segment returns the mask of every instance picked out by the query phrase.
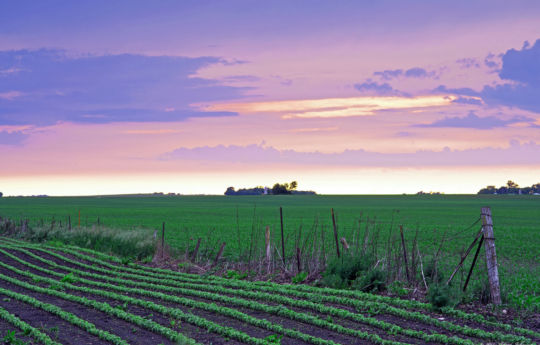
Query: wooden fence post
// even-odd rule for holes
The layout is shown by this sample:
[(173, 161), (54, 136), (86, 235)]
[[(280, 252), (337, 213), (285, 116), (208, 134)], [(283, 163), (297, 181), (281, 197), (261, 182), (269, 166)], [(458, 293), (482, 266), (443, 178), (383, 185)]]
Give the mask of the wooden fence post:
[(407, 282), (408, 280), (409, 284), (411, 281), (409, 273), (408, 259), (407, 256), (406, 247), (404, 238), (403, 227), (404, 226), (400, 225), (400, 231), (401, 239), (403, 250), (403, 254), (406, 271)]
[(301, 251), (299, 247), (296, 247), (297, 266), (298, 273), (302, 272), (301, 271)]
[(466, 290), (475, 265), (480, 251), (483, 243), (483, 237), (481, 237), (473, 260), (464, 285), (463, 289), (464, 293)]
[(201, 241), (201, 238), (198, 238), (197, 243), (195, 247), (194, 251), (192, 255), (191, 261), (194, 262), (195, 262), (195, 260), (197, 256)]
[(68, 227), (70, 231), (72, 229), (71, 224), (71, 217), (72, 216), (68, 215)]
[(284, 233), (283, 216), (282, 207), (280, 207), (280, 213), (281, 231), (282, 249), (282, 256), (283, 264), (285, 267), (285, 250), (284, 237)]
[(162, 225), (162, 236), (161, 241), (162, 239), (161, 244), (161, 254), (162, 260), (164, 257), (164, 244), (165, 228), (165, 222), (163, 222)]
[(270, 231), (269, 226), (266, 226), (265, 234), (266, 254), (267, 266), (267, 270), (268, 274), (270, 272), (271, 264), (271, 248), (270, 235)]
[(502, 303), (500, 293), (499, 277), (498, 272), (495, 243), (491, 213), (491, 209), (488, 207), (484, 207), (481, 212), (482, 224), (482, 228), (485, 247), (487, 267), (492, 303), (499, 306)]
[(335, 220), (335, 217), (333, 208), (331, 208), (331, 214), (332, 218), (334, 235), (336, 247), (336, 250), (338, 258), (340, 258), (340, 254), (338, 237), (337, 228)]
[(217, 265), (223, 253), (226, 243), (224, 242), (222, 242), (221, 246), (216, 256), (214, 261), (214, 265), (213, 266)]

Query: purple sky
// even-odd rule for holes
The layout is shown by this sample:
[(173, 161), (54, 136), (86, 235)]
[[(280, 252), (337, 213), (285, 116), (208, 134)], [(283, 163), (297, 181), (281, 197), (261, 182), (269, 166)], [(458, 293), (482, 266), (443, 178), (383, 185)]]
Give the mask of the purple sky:
[(487, 184), (502, 185), (510, 178), (523, 185), (540, 182), (540, 83), (540, 2), (536, 1), (339, 1), (179, 1), (96, 1), (87, 3), (64, 1), (16, 1), (0, 3), (0, 190), (6, 195), (33, 194), (79, 194), (143, 192), (222, 193), (230, 184), (239, 188), (298, 179), (300, 188), (327, 193), (413, 193), (421, 189), (452, 193), (473, 193)]

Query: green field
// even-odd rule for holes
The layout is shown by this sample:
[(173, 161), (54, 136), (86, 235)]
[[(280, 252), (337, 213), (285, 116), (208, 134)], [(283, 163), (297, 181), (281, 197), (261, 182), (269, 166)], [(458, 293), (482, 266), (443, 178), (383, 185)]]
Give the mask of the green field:
[[(279, 231), (280, 227), (279, 206), (283, 207), (287, 255), (293, 257), (295, 242), (302, 243), (305, 238), (324, 235), (328, 252), (332, 252), (332, 232), (331, 207), (335, 210), (340, 237), (345, 237), (349, 243), (355, 244), (364, 236), (367, 223), (371, 236), (377, 234), (380, 247), (384, 250), (385, 244), (398, 240), (398, 226), (403, 225), (407, 243), (411, 242), (418, 230), (418, 245), (423, 255), (429, 256), (437, 249), (443, 239), (444, 264), (449, 268), (456, 265), (462, 252), (470, 243), (480, 228), (479, 222), (472, 226), (479, 218), (481, 206), (489, 206), (492, 210), (497, 251), (503, 292), (520, 303), (537, 303), (540, 293), (540, 196), (467, 195), (353, 196), (286, 196), (175, 196), (8, 198), (0, 198), (0, 216), (17, 220), (28, 219), (30, 226), (48, 225), (54, 217), (56, 224), (65, 226), (69, 215), (73, 226), (77, 225), (80, 210), (82, 227), (97, 225), (98, 217), (101, 226), (126, 229), (140, 228), (161, 230), (162, 222), (166, 223), (166, 243), (181, 252), (193, 247), (198, 237), (203, 239), (203, 245), (215, 249), (222, 240), (226, 245), (225, 255), (231, 257), (245, 252), (249, 247), (260, 248), (264, 245), (264, 229), (269, 225), (273, 244), (280, 245)], [(486, 262), (480, 261), (478, 265), (480, 275)], [(464, 265), (468, 269), (469, 259)]]

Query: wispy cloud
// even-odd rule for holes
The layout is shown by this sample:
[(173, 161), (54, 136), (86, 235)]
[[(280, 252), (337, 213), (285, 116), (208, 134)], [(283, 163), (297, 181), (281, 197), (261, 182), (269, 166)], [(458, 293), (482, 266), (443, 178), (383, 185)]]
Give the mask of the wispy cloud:
[(208, 111), (229, 111), (249, 114), (252, 113), (279, 113), (285, 118), (325, 118), (338, 117), (365, 116), (374, 115), (378, 110), (409, 109), (444, 106), (450, 105), (456, 97), (444, 95), (427, 95), (429, 96), (407, 97), (400, 97), (396, 96), (388, 97), (361, 97), (339, 98), (309, 99), (260, 102), (232, 103), (215, 104), (207, 106), (201, 106)]
[(9, 146), (18, 146), (22, 145), (25, 140), (27, 139), (28, 135), (22, 131), (9, 131), (4, 130), (0, 131), (0, 146), (4, 145)]
[(493, 116), (478, 117), (473, 111), (470, 111), (467, 116), (461, 117), (445, 117), (432, 123), (415, 125), (418, 127), (427, 127), (450, 128), (468, 128), (485, 130), (502, 127), (507, 127), (511, 125), (522, 124), (529, 125), (534, 123), (535, 119), (523, 116), (515, 116), (506, 120)]
[(481, 67), (480, 62), (475, 58), (463, 58), (456, 60), (456, 62), (462, 69), (479, 68)]
[(0, 92), (0, 99), (9, 100), (14, 100), (14, 99), (22, 96), (23, 94), (22, 92), (16, 91), (9, 91), (5, 92)]
[(414, 67), (409, 69), (403, 70), (405, 69), (399, 69), (379, 71), (374, 72), (372, 76), (378, 76), (383, 80), (387, 81), (395, 79), (402, 77), (407, 78), (421, 78), (419, 79), (428, 78), (433, 78), (435, 79), (439, 77), (439, 73), (434, 70), (429, 71), (423, 68), (419, 67)]
[(305, 133), (324, 132), (331, 132), (339, 130), (339, 127), (335, 126), (333, 127), (325, 127), (305, 128), (297, 128), (285, 130), (288, 132), (293, 133)]
[(125, 134), (138, 135), (153, 135), (172, 134), (181, 133), (185, 131), (181, 130), (167, 129), (151, 129), (147, 130), (141, 129), (137, 129), (139, 130), (128, 130), (121, 132)]
[(361, 83), (354, 84), (354, 88), (359, 91), (363, 94), (379, 96), (389, 96), (389, 95), (410, 97), (410, 95), (395, 89), (388, 83), (381, 83), (375, 82), (368, 78), (365, 82)]

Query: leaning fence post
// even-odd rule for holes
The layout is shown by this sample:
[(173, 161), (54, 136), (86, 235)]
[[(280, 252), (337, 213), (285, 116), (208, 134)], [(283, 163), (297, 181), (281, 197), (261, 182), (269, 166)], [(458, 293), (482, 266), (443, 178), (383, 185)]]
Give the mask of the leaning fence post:
[(220, 260), (224, 250), (226, 243), (224, 242), (222, 242), (221, 246), (216, 256), (214, 261), (214, 265), (213, 266), (217, 265), (219, 261)]
[(194, 251), (192, 255), (191, 261), (194, 262), (195, 262), (197, 256), (201, 241), (201, 238), (198, 238)]
[(488, 207), (484, 207), (481, 212), (482, 224), (482, 228), (485, 247), (487, 267), (492, 303), (498, 305), (502, 303), (501, 301), (499, 279), (495, 246), (495, 241), (491, 213), (491, 209)]

